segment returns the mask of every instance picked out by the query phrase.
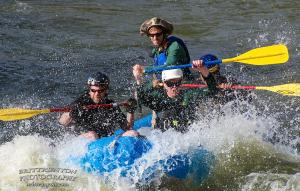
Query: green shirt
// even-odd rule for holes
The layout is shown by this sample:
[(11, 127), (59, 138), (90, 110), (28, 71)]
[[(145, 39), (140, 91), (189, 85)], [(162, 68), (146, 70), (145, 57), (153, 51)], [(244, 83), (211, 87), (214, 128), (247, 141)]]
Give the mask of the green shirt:
[[(185, 47), (175, 40), (173, 40), (167, 39), (170, 40), (166, 43), (168, 43), (166, 49), (159, 50), (158, 48), (154, 48), (152, 51), (153, 58), (159, 58), (157, 57), (161, 54), (165, 54), (166, 58), (166, 60), (164, 64), (159, 66), (156, 66), (156, 68), (170, 66), (178, 65), (189, 64), (190, 60), (189, 54), (187, 48)], [(189, 69), (187, 68), (185, 68), (181, 70), (183, 70), (184, 80), (192, 80), (193, 78), (191, 73)], [(172, 37), (176, 39), (177, 39), (181, 41), (182, 40), (176, 37)]]
[(177, 41), (173, 41), (167, 48), (168, 49), (159, 51), (158, 48), (154, 48), (152, 51), (152, 54), (158, 56), (161, 52), (166, 51), (167, 58), (166, 62), (164, 66), (180, 65), (184, 64), (188, 64), (189, 60), (189, 58), (184, 49)]

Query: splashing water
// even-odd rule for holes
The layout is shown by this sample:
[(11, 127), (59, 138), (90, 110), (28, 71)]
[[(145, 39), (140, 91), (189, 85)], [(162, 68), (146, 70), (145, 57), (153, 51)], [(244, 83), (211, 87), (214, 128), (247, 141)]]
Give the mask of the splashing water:
[[(170, 130), (162, 132), (155, 130), (151, 131), (147, 128), (139, 130), (153, 143), (153, 149), (136, 162), (128, 176), (123, 178), (120, 174), (121, 169), (117, 169), (111, 177), (101, 177), (91, 174), (87, 174), (80, 169), (64, 162), (71, 155), (82, 155), (86, 150), (87, 141), (79, 137), (65, 136), (61, 141), (57, 141), (54, 146), (52, 140), (38, 136), (16, 136), (13, 141), (0, 145), (1, 161), (7, 161), (0, 164), (0, 170), (1, 188), (11, 190), (32, 190), (32, 187), (28, 187), (24, 182), (20, 181), (20, 170), (31, 168), (64, 168), (76, 170), (76, 181), (69, 183), (67, 187), (60, 187), (61, 190), (111, 190), (133, 190), (144, 189), (149, 190), (166, 188), (173, 190), (180, 188), (184, 190), (275, 190), (281, 189), (286, 190), (297, 190), (299, 186), (300, 159), (290, 146), (270, 143), (268, 137), (269, 129), (277, 128), (277, 119), (272, 115), (262, 114), (257, 107), (244, 103), (239, 103), (239, 109), (233, 109), (236, 103), (228, 103), (218, 112), (205, 113), (201, 111), (201, 118), (192, 125), (187, 133), (183, 134)], [(143, 185), (140, 179), (143, 171), (156, 162), (176, 154), (192, 152), (200, 146), (214, 153), (216, 161), (207, 179), (199, 185), (192, 184), (193, 176), (183, 181), (168, 177), (159, 172), (150, 184)]]

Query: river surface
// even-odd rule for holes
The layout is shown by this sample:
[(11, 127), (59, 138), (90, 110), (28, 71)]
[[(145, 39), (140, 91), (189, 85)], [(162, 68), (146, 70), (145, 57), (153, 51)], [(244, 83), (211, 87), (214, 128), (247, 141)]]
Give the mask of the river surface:
[[(74, 0), (54, 0), (50, 1), (34, 0), (0, 0), (0, 108), (40, 108), (61, 107), (67, 105), (84, 91), (86, 81), (90, 74), (99, 71), (107, 73), (111, 80), (110, 96), (117, 101), (123, 101), (131, 95), (133, 87), (132, 66), (137, 63), (148, 65), (152, 63), (149, 53), (151, 47), (148, 38), (139, 35), (139, 26), (146, 19), (157, 16), (167, 19), (174, 24), (174, 34), (185, 40), (193, 60), (204, 54), (212, 53), (221, 58), (231, 58), (254, 48), (282, 43), (288, 47), (290, 59), (286, 64), (263, 66), (256, 66), (237, 63), (221, 64), (223, 75), (234, 77), (243, 85), (270, 86), (291, 83), (300, 83), (300, 3), (295, 0), (255, 0), (251, 1), (241, 0), (193, 0), (189, 1), (177, 0), (139, 0), (135, 1), (123, 0), (88, 0), (84, 1)], [(174, 145), (172, 151), (165, 148), (165, 152), (170, 155), (178, 153), (185, 149), (199, 144), (215, 154), (217, 161), (209, 176), (202, 184), (194, 185), (189, 181), (179, 182), (163, 177), (150, 186), (141, 187), (135, 186), (138, 182), (133, 180), (129, 181), (113, 177), (110, 183), (104, 183), (100, 177), (85, 174), (81, 172), (77, 174), (78, 179), (69, 185), (58, 188), (53, 185), (44, 189), (49, 190), (132, 190), (146, 189), (153, 190), (243, 190), (247, 191), (276, 190), (300, 190), (300, 97), (286, 96), (268, 91), (253, 91), (254, 102), (250, 103), (239, 103), (239, 109), (233, 110), (230, 104), (222, 108), (222, 115), (213, 114), (201, 118), (191, 126), (191, 131), (184, 135), (179, 135), (175, 132), (158, 133), (156, 137), (151, 134), (150, 139), (158, 145)], [(58, 113), (51, 113), (37, 116), (26, 120), (7, 122), (0, 122), (0, 190), (42, 190), (41, 187), (30, 187), (20, 180), (20, 169), (33, 168), (59, 167), (58, 162), (68, 152), (75, 152), (78, 147), (78, 138), (68, 136), (66, 131), (57, 124)], [(159, 147), (146, 156), (146, 160), (160, 159), (156, 153), (164, 149)], [(184, 140), (185, 146), (181, 144)]]

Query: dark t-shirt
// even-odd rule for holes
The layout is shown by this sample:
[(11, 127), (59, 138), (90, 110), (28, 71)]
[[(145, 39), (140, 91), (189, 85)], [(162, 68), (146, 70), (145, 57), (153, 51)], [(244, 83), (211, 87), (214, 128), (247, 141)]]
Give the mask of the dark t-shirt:
[[(75, 123), (75, 132), (80, 134), (89, 131), (95, 131), (99, 137), (108, 136), (114, 133), (114, 131), (120, 128), (126, 128), (126, 116), (124, 115), (119, 107), (107, 108), (84, 109), (83, 105), (84, 106), (91, 105), (95, 104), (87, 92), (81, 96), (71, 104), (72, 112), (71, 110), (70, 114)], [(105, 98), (100, 104), (108, 104), (115, 103), (111, 99)]]

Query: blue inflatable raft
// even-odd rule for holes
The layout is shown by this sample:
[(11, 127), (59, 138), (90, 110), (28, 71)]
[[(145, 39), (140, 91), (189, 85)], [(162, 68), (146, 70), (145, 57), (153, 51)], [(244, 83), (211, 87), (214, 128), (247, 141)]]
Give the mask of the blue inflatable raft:
[[(99, 139), (88, 144), (87, 152), (83, 156), (71, 159), (74, 162), (87, 172), (102, 175), (113, 174), (117, 169), (121, 176), (128, 177), (132, 174), (132, 168), (140, 164), (136, 164), (137, 160), (152, 149), (153, 144), (145, 137), (120, 136), (118, 133), (112, 136)], [(191, 153), (183, 153), (167, 157), (166, 159), (157, 161), (149, 167), (143, 170), (140, 177), (140, 181), (149, 182), (154, 178), (158, 171), (170, 176), (180, 179), (185, 179), (188, 177), (192, 177), (193, 181), (198, 182), (198, 183), (204, 180), (207, 176), (214, 160), (214, 155), (201, 147), (198, 149)], [(137, 130), (142, 127), (151, 127), (151, 114), (145, 117), (136, 121), (133, 129)]]

